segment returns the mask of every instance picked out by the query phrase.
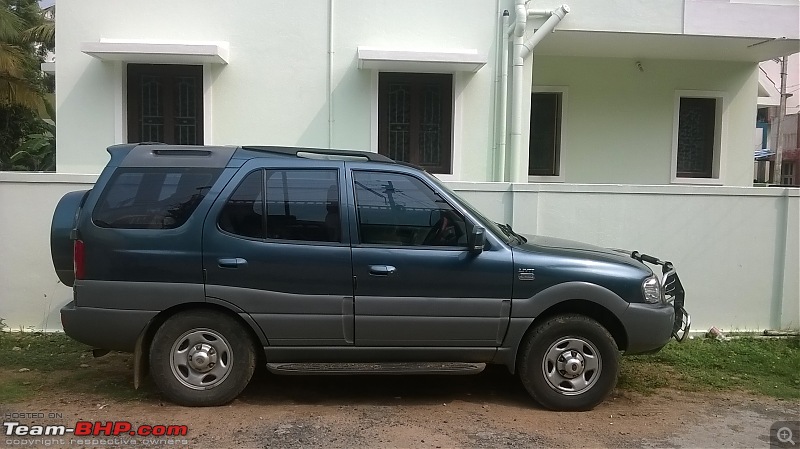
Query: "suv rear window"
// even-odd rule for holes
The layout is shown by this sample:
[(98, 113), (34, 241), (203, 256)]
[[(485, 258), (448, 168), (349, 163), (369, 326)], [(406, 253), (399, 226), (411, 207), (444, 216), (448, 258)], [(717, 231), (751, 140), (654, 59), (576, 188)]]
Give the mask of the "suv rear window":
[(113, 175), (94, 209), (92, 219), (97, 226), (111, 228), (144, 229), (172, 229), (183, 225), (188, 219), (221, 173), (221, 169), (213, 168), (172, 168), (120, 168)]

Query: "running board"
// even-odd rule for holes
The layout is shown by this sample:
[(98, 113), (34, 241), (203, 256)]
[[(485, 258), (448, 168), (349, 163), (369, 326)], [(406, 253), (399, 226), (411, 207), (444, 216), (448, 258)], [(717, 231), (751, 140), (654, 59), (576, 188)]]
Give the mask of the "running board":
[(452, 375), (469, 375), (481, 373), (486, 367), (486, 363), (438, 362), (427, 362), (423, 363), (268, 363), (267, 368), (271, 373), (283, 375), (344, 375), (357, 374), (380, 375), (412, 375), (429, 374)]

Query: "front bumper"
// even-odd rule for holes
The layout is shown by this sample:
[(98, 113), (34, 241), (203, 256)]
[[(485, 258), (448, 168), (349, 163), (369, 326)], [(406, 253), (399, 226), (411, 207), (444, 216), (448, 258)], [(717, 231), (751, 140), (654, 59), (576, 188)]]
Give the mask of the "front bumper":
[(668, 261), (663, 261), (655, 257), (644, 254), (634, 251), (616, 250), (630, 255), (634, 259), (639, 261), (661, 266), (662, 270), (662, 290), (664, 297), (664, 303), (672, 305), (673, 314), (671, 334), (677, 341), (682, 342), (688, 337), (691, 324), (691, 318), (685, 307), (685, 291), (675, 269), (673, 264)]
[(684, 307), (685, 303), (685, 291), (675, 269), (671, 262), (665, 262), (662, 266), (662, 289), (666, 302), (672, 304), (675, 312), (672, 335), (677, 341), (682, 342), (687, 338), (691, 325), (691, 317)]
[(670, 262), (646, 254), (642, 254), (637, 251), (633, 251), (630, 256), (640, 262), (645, 262), (661, 266), (661, 290), (664, 295), (664, 299), (667, 304), (671, 304), (675, 312), (675, 316), (672, 326), (672, 336), (681, 343), (689, 334), (689, 329), (692, 325), (692, 318), (684, 307), (686, 299), (686, 293), (674, 265)]

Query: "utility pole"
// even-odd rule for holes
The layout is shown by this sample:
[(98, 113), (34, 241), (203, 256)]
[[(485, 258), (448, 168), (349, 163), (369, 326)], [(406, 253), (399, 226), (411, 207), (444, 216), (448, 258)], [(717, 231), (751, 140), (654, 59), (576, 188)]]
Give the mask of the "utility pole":
[(773, 175), (773, 184), (782, 185), (782, 172), (783, 146), (783, 140), (781, 134), (781, 125), (786, 112), (786, 100), (787, 96), (786, 92), (787, 72), (787, 56), (781, 56), (781, 77), (780, 98), (778, 114), (775, 126), (775, 151), (776, 151)]

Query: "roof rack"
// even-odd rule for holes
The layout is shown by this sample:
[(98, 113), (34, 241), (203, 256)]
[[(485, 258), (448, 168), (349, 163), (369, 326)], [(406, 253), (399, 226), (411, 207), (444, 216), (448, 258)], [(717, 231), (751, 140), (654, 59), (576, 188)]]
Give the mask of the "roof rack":
[(326, 158), (325, 156), (339, 157), (343, 159), (365, 159), (369, 161), (395, 163), (395, 161), (383, 155), (372, 152), (353, 150), (325, 149), (309, 148), (283, 147), (260, 146), (243, 146), (242, 149), (269, 153), (287, 155), (311, 159), (316, 158)]

